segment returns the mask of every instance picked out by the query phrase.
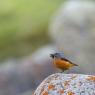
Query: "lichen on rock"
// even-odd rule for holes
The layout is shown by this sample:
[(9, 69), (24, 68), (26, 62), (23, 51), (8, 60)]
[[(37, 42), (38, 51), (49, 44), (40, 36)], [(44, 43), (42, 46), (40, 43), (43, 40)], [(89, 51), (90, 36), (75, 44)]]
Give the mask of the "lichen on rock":
[(39, 86), (34, 93), (34, 95), (95, 95), (95, 77), (94, 75), (90, 75), (76, 74), (69, 74), (58, 73), (51, 75), (42, 82)]

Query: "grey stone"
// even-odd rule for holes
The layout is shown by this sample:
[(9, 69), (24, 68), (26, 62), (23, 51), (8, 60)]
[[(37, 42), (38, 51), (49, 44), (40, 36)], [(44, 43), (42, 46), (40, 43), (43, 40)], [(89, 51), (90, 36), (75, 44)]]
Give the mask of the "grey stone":
[(90, 0), (71, 0), (62, 5), (60, 8), (53, 17), (52, 21), (51, 19), (51, 24), (49, 28), (50, 34), (53, 39), (56, 43), (56, 47), (57, 47), (59, 51), (63, 51), (68, 58), (72, 61), (79, 65), (79, 67), (74, 69), (74, 72), (88, 74), (95, 74), (95, 2)]
[(34, 94), (32, 95), (95, 95), (95, 76), (88, 75), (78, 74), (69, 74), (57, 73), (55, 74), (54, 74), (46, 78), (37, 88)]

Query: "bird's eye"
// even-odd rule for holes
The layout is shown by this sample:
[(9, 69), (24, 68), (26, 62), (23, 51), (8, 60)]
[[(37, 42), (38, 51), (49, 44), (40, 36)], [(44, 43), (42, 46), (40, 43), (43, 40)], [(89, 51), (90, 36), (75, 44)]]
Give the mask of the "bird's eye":
[(50, 54), (50, 57), (54, 58), (54, 54)]

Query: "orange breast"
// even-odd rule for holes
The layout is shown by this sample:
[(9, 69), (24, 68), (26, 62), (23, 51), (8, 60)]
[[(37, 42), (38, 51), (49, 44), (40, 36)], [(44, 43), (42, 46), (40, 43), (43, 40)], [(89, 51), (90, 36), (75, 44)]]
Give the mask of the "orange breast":
[(54, 62), (54, 63), (56, 66), (56, 67), (61, 69), (66, 70), (72, 67), (74, 65), (70, 63), (70, 62), (59, 59), (55, 59)]

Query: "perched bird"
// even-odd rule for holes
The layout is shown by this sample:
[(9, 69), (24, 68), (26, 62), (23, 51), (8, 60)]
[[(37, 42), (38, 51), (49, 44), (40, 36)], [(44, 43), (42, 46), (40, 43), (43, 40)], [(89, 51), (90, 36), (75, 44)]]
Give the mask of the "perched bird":
[(65, 70), (69, 70), (69, 69), (74, 66), (79, 66), (76, 64), (72, 63), (72, 62), (65, 58), (63, 53), (53, 53), (55, 54), (50, 54), (50, 58), (51, 56), (53, 58), (53, 62), (57, 68), (61, 69), (64, 73)]

